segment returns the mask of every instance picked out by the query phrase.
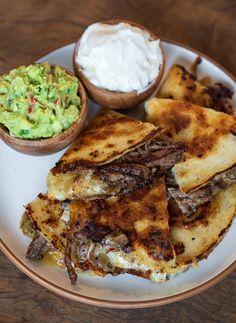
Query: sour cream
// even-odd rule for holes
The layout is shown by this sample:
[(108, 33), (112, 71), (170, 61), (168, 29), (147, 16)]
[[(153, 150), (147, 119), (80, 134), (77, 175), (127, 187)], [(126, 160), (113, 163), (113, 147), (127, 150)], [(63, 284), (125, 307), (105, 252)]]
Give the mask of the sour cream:
[(126, 23), (121, 23), (114, 25), (96, 23), (89, 26), (85, 31), (81, 39), (77, 54), (76, 61), (80, 66), (83, 73), (92, 83), (98, 87), (112, 91), (127, 92), (135, 91), (140, 92), (144, 91), (153, 81), (158, 75), (163, 59), (162, 52), (160, 46), (160, 40), (152, 40), (147, 32), (139, 28), (130, 25)]

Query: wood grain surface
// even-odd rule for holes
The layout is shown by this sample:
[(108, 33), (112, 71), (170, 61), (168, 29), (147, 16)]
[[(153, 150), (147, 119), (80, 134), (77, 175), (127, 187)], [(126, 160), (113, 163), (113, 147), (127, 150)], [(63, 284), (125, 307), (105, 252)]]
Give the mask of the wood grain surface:
[[(145, 25), (161, 36), (185, 43), (203, 52), (221, 64), (233, 74), (236, 75), (236, 0), (186, 0), (180, 1), (168, 0), (164, 1), (150, 0), (89, 0), (85, 1), (61, 0), (54, 1), (50, 0), (18, 0), (0, 0), (0, 75), (13, 67), (31, 62), (48, 52), (69, 43), (74, 42), (87, 25), (96, 21), (118, 18), (129, 19)], [(135, 310), (122, 310), (102, 309), (74, 302), (56, 295), (35, 283), (18, 270), (4, 255), (0, 252), (0, 322), (99, 322), (103, 323), (118, 322), (197, 322), (236, 322), (236, 271), (222, 282), (201, 294), (181, 302), (160, 307)]]

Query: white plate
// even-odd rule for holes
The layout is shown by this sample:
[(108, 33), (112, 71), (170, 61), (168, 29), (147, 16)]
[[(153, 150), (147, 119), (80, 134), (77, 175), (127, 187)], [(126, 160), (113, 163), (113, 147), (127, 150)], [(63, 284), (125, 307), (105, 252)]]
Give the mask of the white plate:
[[(1, 240), (0, 244), (1, 248), (12, 261), (23, 271), (40, 284), (64, 296), (80, 301), (100, 306), (121, 307), (143, 307), (164, 304), (188, 297), (199, 292), (216, 283), (232, 271), (235, 266), (236, 254), (235, 244), (236, 228), (236, 222), (234, 222), (223, 240), (214, 250), (206, 260), (201, 261), (198, 269), (192, 268), (185, 273), (180, 274), (171, 280), (161, 284), (156, 284), (144, 279), (126, 274), (115, 277), (109, 275), (104, 278), (89, 277), (85, 275), (79, 277), (79, 284), (75, 287), (71, 286), (68, 276), (64, 271), (58, 268), (37, 264), (32, 264), (25, 259), (26, 250), (30, 240), (23, 236), (19, 228), (20, 219), (24, 210), (22, 206), (34, 199), (39, 192), (46, 192), (47, 188), (45, 182), (48, 171), (62, 155), (63, 151), (49, 156), (37, 157), (25, 155), (14, 151), (1, 141), (0, 146), (0, 233)], [(200, 54), (186, 47), (167, 41), (162, 41), (166, 54), (166, 72), (175, 63), (183, 63), (186, 67)], [(203, 60), (199, 67), (200, 76), (210, 75), (215, 82), (221, 82), (230, 87), (236, 94), (236, 84), (232, 76), (209, 59), (201, 55)], [(38, 60), (60, 65), (72, 70), (72, 54), (74, 43), (54, 51)], [(89, 114), (90, 118), (98, 111), (99, 107), (89, 102)], [(143, 107), (138, 110), (130, 110), (129, 114), (139, 117), (144, 114)], [(235, 107), (236, 96), (235, 94), (233, 99)]]

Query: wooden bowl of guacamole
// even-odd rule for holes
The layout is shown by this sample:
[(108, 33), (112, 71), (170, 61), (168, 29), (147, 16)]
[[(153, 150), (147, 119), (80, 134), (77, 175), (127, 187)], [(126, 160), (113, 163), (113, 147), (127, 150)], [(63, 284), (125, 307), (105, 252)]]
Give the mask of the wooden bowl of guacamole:
[(83, 86), (79, 80), (69, 71), (59, 66), (46, 63), (38, 63), (27, 66), (21, 66), (0, 77), (0, 136), (4, 142), (16, 150), (27, 154), (36, 155), (40, 155), (49, 154), (61, 150), (74, 141), (82, 129), (87, 115), (87, 96)]

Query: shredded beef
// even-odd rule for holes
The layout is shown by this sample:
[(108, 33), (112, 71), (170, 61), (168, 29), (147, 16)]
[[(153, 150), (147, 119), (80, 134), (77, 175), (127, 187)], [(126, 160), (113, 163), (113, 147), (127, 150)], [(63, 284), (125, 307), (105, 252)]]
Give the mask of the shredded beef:
[(185, 146), (180, 144), (173, 149), (174, 148), (167, 148), (160, 151), (155, 152), (151, 154), (145, 158), (140, 158), (140, 163), (144, 163), (147, 167), (152, 168), (157, 168), (158, 170), (158, 176), (162, 175), (168, 170), (173, 167), (176, 163), (182, 160), (182, 156), (185, 150)]
[[(152, 167), (154, 163), (161, 164), (157, 162), (162, 158), (169, 155), (174, 152), (178, 151), (182, 153), (186, 150), (186, 146), (183, 144), (176, 144), (171, 141), (168, 137), (163, 134), (155, 138), (150, 142), (146, 143), (132, 151), (128, 152), (124, 156), (120, 158), (118, 162), (131, 163), (141, 164), (148, 167)], [(147, 164), (149, 161), (150, 165)]]
[(96, 171), (96, 175), (97, 175), (108, 184), (114, 194), (124, 194), (142, 188), (146, 185), (151, 181), (151, 174), (150, 169), (142, 165), (130, 164), (121, 163), (119, 164), (113, 164), (106, 166), (104, 166)]
[(111, 187), (112, 191), (118, 194), (122, 193), (123, 194), (142, 188), (151, 183), (157, 178), (163, 175), (178, 162), (182, 160), (184, 151), (186, 150), (186, 145), (180, 143), (176, 144), (172, 143), (168, 137), (161, 135), (151, 141), (136, 149), (127, 153), (114, 163), (102, 166), (95, 170), (95, 174), (104, 180)]
[[(205, 186), (197, 190), (194, 190), (188, 193), (181, 192), (176, 186), (172, 187), (168, 187), (168, 191), (173, 198), (174, 198), (183, 214), (189, 216), (196, 212), (197, 208), (201, 205), (211, 201), (214, 196), (222, 190), (225, 189), (236, 182), (236, 166), (235, 166), (217, 175)], [(167, 186), (173, 185), (173, 177), (169, 176), (168, 175)]]
[[(128, 152), (116, 160), (104, 165), (98, 166), (77, 162), (69, 164), (69, 163), (61, 167), (56, 166), (52, 171), (54, 175), (60, 172), (68, 172), (73, 171), (78, 174), (78, 181), (82, 172), (83, 174), (83, 169), (89, 169), (93, 174), (96, 177), (106, 184), (106, 188), (104, 194), (98, 194), (98, 196), (104, 195), (104, 197), (115, 195), (120, 195), (141, 189), (152, 183), (163, 175), (178, 162), (183, 160), (183, 155), (186, 150), (187, 146), (181, 143), (173, 143), (168, 137), (163, 134), (159, 134), (158, 136), (138, 147), (132, 151)], [(96, 197), (95, 193), (92, 198)]]
[(50, 250), (50, 246), (46, 239), (41, 235), (39, 233), (31, 242), (29, 246), (28, 247), (26, 255), (27, 258), (33, 260), (39, 260), (42, 258), (46, 251)]
[(212, 200), (212, 196), (211, 191), (209, 188), (203, 188), (192, 192), (187, 194), (183, 192), (182, 193), (179, 189), (173, 188), (168, 188), (168, 191), (173, 198), (174, 198), (178, 205), (181, 211), (185, 214), (189, 216), (193, 213), (196, 212), (198, 206), (203, 204), (211, 200)]
[(217, 175), (210, 181), (208, 185), (214, 195), (218, 193), (221, 190), (225, 189), (236, 182), (236, 166), (233, 166), (233, 167)]
[(67, 240), (67, 244), (65, 252), (64, 262), (67, 269), (68, 274), (70, 278), (72, 284), (75, 285), (77, 279), (77, 275), (74, 268), (71, 257), (72, 251), (73, 246), (75, 242), (74, 241), (74, 237), (69, 237)]
[[(113, 250), (119, 251), (122, 250), (125, 252), (131, 252), (130, 251), (129, 241), (126, 235), (122, 232), (118, 230), (115, 230), (109, 233), (107, 229), (103, 229), (101, 225), (99, 236), (100, 235), (104, 237), (99, 243), (90, 237), (90, 233), (87, 228), (91, 224), (86, 224), (83, 228), (73, 233), (67, 240), (67, 244), (64, 261), (72, 284), (76, 284), (77, 277), (72, 260), (75, 262), (75, 266), (82, 269), (83, 271), (95, 268), (103, 273), (110, 273), (114, 275), (118, 269), (112, 265), (108, 256), (108, 253)], [(128, 251), (125, 249), (129, 249)]]
[(158, 172), (159, 176), (166, 172), (166, 171), (174, 166), (174, 164), (182, 160), (183, 154), (186, 149), (186, 145), (179, 143), (175, 144), (166, 136), (162, 134), (155, 138), (151, 141), (138, 148), (133, 151), (131, 151), (124, 155), (119, 161), (127, 163), (131, 163), (140, 164), (145, 166), (151, 169), (152, 174)]

